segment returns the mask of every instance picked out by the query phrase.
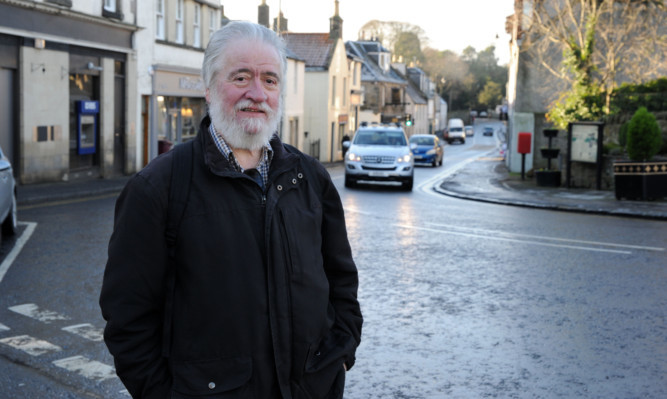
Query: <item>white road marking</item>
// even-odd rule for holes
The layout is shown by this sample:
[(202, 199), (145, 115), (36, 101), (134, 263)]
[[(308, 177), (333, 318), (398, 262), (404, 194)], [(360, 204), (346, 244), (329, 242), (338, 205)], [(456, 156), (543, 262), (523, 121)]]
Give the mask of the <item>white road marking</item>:
[(94, 360), (91, 360), (82, 356), (75, 356), (58, 360), (51, 362), (56, 366), (62, 368), (71, 372), (75, 372), (84, 377), (98, 381), (102, 381), (115, 378), (116, 376), (114, 367), (105, 364)]
[(18, 336), (1, 339), (0, 342), (4, 344), (27, 353), (33, 356), (39, 356), (46, 353), (53, 352), (58, 352), (62, 350), (62, 348), (58, 346), (42, 340), (25, 335)]
[(519, 239), (515, 239), (504, 237), (500, 237), (491, 235), (460, 232), (449, 230), (436, 229), (400, 224), (394, 224), (395, 226), (408, 229), (427, 231), (440, 233), (457, 235), (469, 237), (482, 238), (489, 240), (513, 242), (535, 245), (582, 250), (598, 252), (604, 252), (620, 254), (632, 254), (632, 251), (626, 251), (589, 247), (573, 245), (555, 244), (544, 242)]
[(586, 244), (611, 247), (642, 250), (649, 251), (663, 252), (666, 248), (633, 245), (584, 240), (544, 236), (540, 236), (516, 233), (512, 233), (495, 230), (468, 228), (459, 226), (429, 222), (424, 223), (426, 224), (438, 227), (443, 227), (449, 230), (459, 230), (468, 231), (486, 236), (496, 236), (500, 235), (533, 239), (540, 239), (561, 242), (569, 242), (579, 244)]
[(0, 265), (0, 282), (2, 282), (3, 278), (15, 259), (18, 255), (35, 230), (37, 223), (31, 222), (19, 222), (18, 225), (26, 225), (27, 227), (21, 235), (16, 241), (15, 245)]
[(483, 152), (482, 154), (467, 158), (453, 165), (444, 168), (444, 170), (424, 181), (417, 186), (417, 189), (423, 193), (436, 197), (442, 198), (442, 194), (434, 190), (435, 186), (445, 180), (446, 178), (455, 173), (470, 163), (475, 161), (481, 157), (491, 156), (497, 150), (494, 149), (487, 152)]
[(0, 331), (9, 331), (10, 329), (10, 328), (1, 323), (0, 324)]
[(28, 304), (19, 305), (8, 308), (12, 311), (48, 324), (53, 321), (62, 320), (69, 320), (69, 318), (56, 312), (47, 310), (40, 310), (38, 306), (34, 304)]
[(62, 330), (75, 334), (89, 340), (98, 342), (103, 341), (103, 329), (97, 328), (88, 323), (82, 324), (74, 325), (62, 328)]

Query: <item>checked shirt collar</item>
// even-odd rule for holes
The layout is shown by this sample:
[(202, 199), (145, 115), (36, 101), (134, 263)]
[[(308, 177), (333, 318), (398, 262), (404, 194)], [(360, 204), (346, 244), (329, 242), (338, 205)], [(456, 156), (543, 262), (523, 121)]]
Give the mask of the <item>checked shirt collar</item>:
[[(217, 131), (212, 123), (209, 125), (209, 131), (217, 147), (234, 169), (242, 173), (246, 173), (244, 169), (235, 158), (232, 150), (221, 135)], [(256, 168), (262, 179), (264, 188), (267, 185), (269, 168), (273, 155), (273, 151), (268, 141), (262, 148), (262, 154), (259, 163)]]

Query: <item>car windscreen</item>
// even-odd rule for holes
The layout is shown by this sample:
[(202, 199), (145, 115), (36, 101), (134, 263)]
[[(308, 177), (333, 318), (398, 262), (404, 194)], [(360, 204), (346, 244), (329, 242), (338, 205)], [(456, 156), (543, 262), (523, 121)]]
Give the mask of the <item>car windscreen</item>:
[(370, 130), (366, 131), (359, 131), (355, 136), (353, 144), (364, 145), (377, 145), (400, 146), (405, 146), (407, 145), (405, 137), (401, 131)]
[(452, 127), (448, 130), (451, 132), (462, 132), (463, 130), (463, 128), (461, 127)]
[(414, 136), (410, 138), (410, 143), (413, 143), (419, 145), (423, 145), (432, 146), (434, 143), (434, 139), (431, 137), (416, 137)]

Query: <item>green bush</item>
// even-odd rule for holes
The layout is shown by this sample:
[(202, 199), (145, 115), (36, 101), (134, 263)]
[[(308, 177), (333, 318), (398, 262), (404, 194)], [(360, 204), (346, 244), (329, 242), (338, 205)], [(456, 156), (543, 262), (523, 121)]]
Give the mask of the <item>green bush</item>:
[(654, 112), (667, 109), (667, 78), (662, 77), (655, 80), (639, 84), (624, 83), (612, 92), (611, 109), (612, 113), (617, 113), (632, 109), (636, 109), (643, 106), (647, 108), (649, 111)]
[(635, 113), (629, 122), (627, 130), (627, 141), (626, 150), (631, 160), (636, 161), (648, 161), (659, 152), (662, 145), (662, 136), (660, 128), (654, 115), (647, 111), (646, 107), (640, 107)]

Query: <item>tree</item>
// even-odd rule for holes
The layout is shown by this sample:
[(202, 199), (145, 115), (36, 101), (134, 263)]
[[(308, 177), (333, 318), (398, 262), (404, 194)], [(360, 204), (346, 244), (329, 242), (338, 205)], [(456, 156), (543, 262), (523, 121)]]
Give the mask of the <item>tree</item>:
[(422, 44), (428, 43), (428, 39), (423, 29), (418, 26), (407, 23), (392, 21), (384, 21), (372, 20), (363, 25), (358, 34), (359, 40), (375, 40), (391, 51), (395, 58), (403, 57), (404, 62), (408, 63), (415, 59), (420, 60), (424, 60), (421, 51)]
[[(504, 95), (507, 78), (507, 67), (497, 65), (494, 46), (490, 46), (478, 53), (474, 48), (469, 46), (463, 52), (461, 56), (451, 51), (440, 51), (429, 48), (423, 50), (425, 59), (423, 68), (436, 83), (438, 91), (442, 97), (448, 100), (449, 109), (458, 110), (475, 109), (481, 104), (491, 107), (500, 104)], [(500, 96), (485, 94), (485, 102), (480, 102), (480, 94), (485, 88), (490, 80), (496, 84), (489, 86), (489, 90), (500, 90)]]
[(449, 109), (464, 109), (465, 105), (460, 97), (465, 90), (465, 82), (466, 78), (469, 74), (469, 65), (465, 62), (455, 53), (449, 50), (441, 51), (426, 47), (423, 52), (425, 61), (422, 68), (431, 78), (436, 84), (437, 90), (440, 95), (447, 100)]
[(420, 39), (419, 39), (418, 35), (413, 32), (400, 32), (397, 37), (396, 43), (394, 45), (393, 53), (400, 61), (401, 59), (407, 64), (421, 65), (424, 60), (424, 56), (421, 49)]
[[(590, 118), (599, 118), (600, 114), (609, 113), (612, 94), (615, 88), (622, 82), (638, 83), (667, 74), (667, 43), (666, 9), (663, 0), (563, 0), (547, 1), (533, 1), (533, 10), (528, 15), (528, 25), (525, 32), (520, 32), (521, 37), (526, 39), (522, 50), (530, 53), (530, 59), (557, 79), (554, 86), (572, 88), (553, 102), (552, 110), (557, 107), (550, 115), (557, 118), (560, 128), (577, 115), (589, 114)], [(592, 109), (598, 104), (602, 105), (600, 110)]]
[(480, 105), (486, 106), (486, 108), (493, 107), (497, 105), (501, 104), (504, 97), (502, 88), (500, 84), (491, 80), (488, 80), (485, 85), (483, 90), (479, 93), (478, 97), (478, 101)]

